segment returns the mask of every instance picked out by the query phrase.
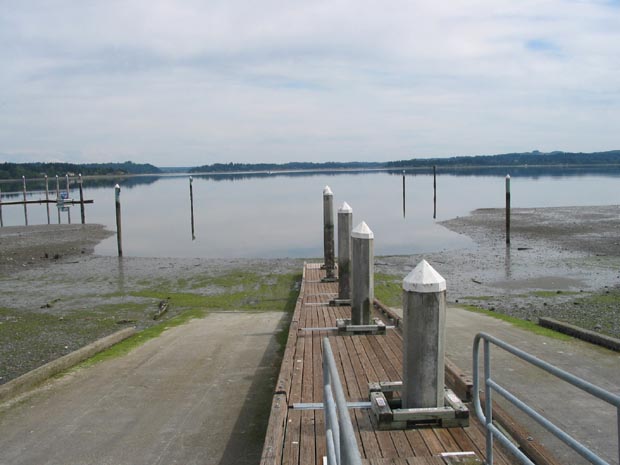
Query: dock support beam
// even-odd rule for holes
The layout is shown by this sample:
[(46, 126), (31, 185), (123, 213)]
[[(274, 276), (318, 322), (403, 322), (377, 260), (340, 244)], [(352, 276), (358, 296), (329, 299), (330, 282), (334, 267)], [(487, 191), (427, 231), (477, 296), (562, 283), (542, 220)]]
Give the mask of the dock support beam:
[(334, 273), (335, 264), (334, 241), (334, 230), (333, 207), (333, 193), (328, 185), (324, 187), (323, 194), (323, 208), (324, 230), (324, 267), (326, 271), (326, 276), (323, 281), (335, 281), (336, 279)]
[(403, 280), (403, 341), (404, 347), (402, 408), (438, 408), (444, 406), (444, 370), (446, 303), (446, 281), (423, 259)]

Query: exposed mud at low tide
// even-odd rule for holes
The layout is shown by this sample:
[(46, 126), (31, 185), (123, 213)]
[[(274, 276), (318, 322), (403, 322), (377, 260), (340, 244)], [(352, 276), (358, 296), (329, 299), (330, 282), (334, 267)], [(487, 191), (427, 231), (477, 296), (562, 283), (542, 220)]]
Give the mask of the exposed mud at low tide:
[[(233, 304), (259, 310), (283, 306), (290, 284), (278, 282), (278, 276), (301, 273), (303, 260), (287, 259), (220, 260), (202, 259), (107, 257), (92, 255), (94, 245), (112, 233), (97, 225), (54, 225), (0, 228), (0, 384), (127, 325), (135, 325), (141, 328), (154, 324), (153, 316), (162, 301), (178, 293), (165, 318), (170, 318), (185, 308), (206, 305), (215, 308), (223, 304), (216, 298), (224, 294), (234, 296)], [(449, 303), (470, 304), (525, 319), (535, 320), (539, 316), (549, 316), (618, 337), (620, 331), (620, 206), (516, 209), (512, 211), (512, 244), (506, 248), (504, 232), (504, 210), (477, 210), (469, 216), (442, 222), (443, 226), (472, 238), (478, 246), (469, 249), (408, 256), (376, 257), (376, 272), (390, 274), (396, 284), (424, 257), (446, 278)], [(281, 287), (277, 295), (269, 295), (270, 288)]]
[(427, 259), (447, 280), (449, 302), (474, 305), (524, 319), (535, 320), (540, 316), (549, 316), (620, 338), (620, 206), (523, 209), (513, 209), (511, 217), (511, 243), (508, 247), (505, 242), (505, 211), (501, 209), (479, 209), (468, 216), (441, 222), (443, 226), (472, 238), (478, 246), (471, 249), (404, 257), (384, 257), (379, 260), (378, 271), (403, 276), (422, 258)]

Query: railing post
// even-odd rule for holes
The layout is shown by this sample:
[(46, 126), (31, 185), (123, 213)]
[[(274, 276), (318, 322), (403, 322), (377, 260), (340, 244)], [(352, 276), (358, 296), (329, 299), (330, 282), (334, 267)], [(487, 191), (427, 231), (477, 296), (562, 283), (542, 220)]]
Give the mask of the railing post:
[(333, 193), (328, 185), (324, 187), (323, 194), (323, 208), (324, 230), (324, 265), (326, 272), (326, 279), (334, 279), (335, 258), (334, 249), (334, 231), (333, 208)]
[(352, 209), (345, 201), (338, 211), (338, 265), (339, 299), (343, 300), (347, 300), (351, 299), (351, 243), (352, 221)]
[[(324, 385), (330, 384), (330, 393), (333, 388), (333, 396), (336, 404), (338, 429), (334, 428), (333, 431), (338, 431), (340, 448), (340, 452), (339, 463), (346, 465), (361, 465), (361, 458), (354, 430), (352, 425), (347, 403), (342, 385), (338, 375), (334, 357), (328, 338), (323, 338), (322, 343), (324, 366), (324, 372), (329, 371), (329, 376), (324, 378)], [(329, 383), (325, 382), (329, 379)]]
[(492, 423), (492, 390), (488, 383), (491, 379), (490, 354), (490, 342), (485, 338), (484, 341), (484, 365), (485, 393), (485, 417), (486, 423), (485, 427), (486, 441), (486, 465), (493, 465), (493, 433), (491, 429)]
[(2, 193), (0, 188), (0, 227), (3, 227), (2, 207)]
[(351, 273), (352, 277), (351, 320), (351, 325), (367, 325), (371, 324), (371, 312), (373, 307), (374, 297), (374, 234), (363, 220), (351, 233), (352, 267)]
[(404, 347), (403, 380), (403, 393), (402, 398), (403, 408), (433, 408), (444, 407), (444, 358), (445, 350), (446, 280), (423, 259), (403, 280), (403, 343)]

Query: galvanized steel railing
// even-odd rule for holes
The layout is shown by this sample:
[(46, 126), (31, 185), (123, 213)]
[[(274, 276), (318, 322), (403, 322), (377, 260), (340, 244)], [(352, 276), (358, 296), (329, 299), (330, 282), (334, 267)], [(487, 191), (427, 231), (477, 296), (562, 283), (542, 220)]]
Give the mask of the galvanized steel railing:
[[(508, 391), (503, 387), (491, 379), (490, 360), (490, 342), (523, 360), (616, 407), (617, 411), (619, 459), (620, 459), (620, 397), (543, 361), (486, 333), (478, 333), (474, 339), (473, 352), (474, 404), (477, 416), (486, 428), (486, 465), (493, 465), (493, 438), (495, 437), (524, 463), (530, 465), (536, 465), (518, 449), (492, 422), (492, 391), (494, 390), (531, 417), (582, 456), (592, 463), (599, 465), (610, 465), (583, 445)], [(479, 345), (481, 338), (484, 342), (484, 369), (485, 391), (485, 407), (483, 413), (480, 400), (479, 375)]]
[(324, 406), (326, 429), (327, 453), (327, 465), (361, 465), (361, 458), (348, 409), (348, 406), (340, 380), (332, 350), (328, 338), (324, 338), (322, 342), (323, 352), (323, 378)]

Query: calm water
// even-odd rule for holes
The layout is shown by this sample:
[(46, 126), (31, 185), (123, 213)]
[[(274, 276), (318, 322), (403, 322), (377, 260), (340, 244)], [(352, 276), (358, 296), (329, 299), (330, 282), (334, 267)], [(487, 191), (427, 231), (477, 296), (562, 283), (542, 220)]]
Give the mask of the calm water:
[[(435, 222), (464, 215), (477, 208), (504, 206), (504, 178), (502, 170), (489, 170), (481, 172), (437, 173), (437, 218), (433, 219), (433, 174), (407, 173), (404, 213), (402, 175), (376, 172), (358, 174), (268, 175), (249, 177), (193, 177), (195, 240), (191, 237), (189, 177), (134, 178), (120, 181), (123, 224), (123, 249), (126, 256), (233, 258), (240, 257), (322, 257), (322, 189), (327, 184), (333, 189), (335, 211), (346, 200), (353, 209), (354, 226), (364, 219), (375, 234), (375, 251), (376, 255), (418, 253), (472, 246), (468, 238), (447, 230)], [(512, 203), (514, 207), (530, 207), (616, 204), (620, 196), (620, 170), (606, 168), (597, 172), (520, 170), (512, 176)], [(98, 182), (86, 180), (84, 186), (85, 198), (94, 200), (94, 205), (86, 205), (86, 222), (101, 223), (115, 231), (114, 181)], [(24, 224), (23, 206), (3, 206), (4, 226)], [(28, 207), (29, 224), (47, 224), (46, 206), (32, 205)], [(97, 254), (116, 255), (116, 239), (112, 236), (97, 247)], [(71, 223), (80, 223), (80, 207), (71, 207)], [(21, 199), (21, 194), (12, 195), (2, 185), (3, 201)], [(58, 223), (57, 208), (50, 205), (51, 223)], [(37, 191), (30, 195), (31, 199), (44, 198), (44, 193)], [(75, 186), (69, 195), (73, 198), (80, 198)], [(61, 223), (67, 223), (68, 213), (62, 212)]]

